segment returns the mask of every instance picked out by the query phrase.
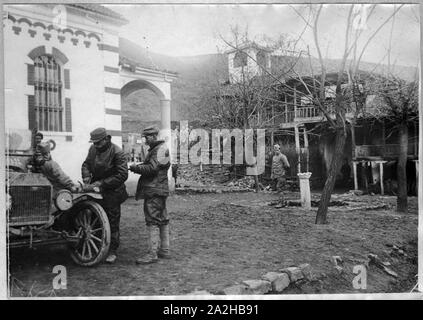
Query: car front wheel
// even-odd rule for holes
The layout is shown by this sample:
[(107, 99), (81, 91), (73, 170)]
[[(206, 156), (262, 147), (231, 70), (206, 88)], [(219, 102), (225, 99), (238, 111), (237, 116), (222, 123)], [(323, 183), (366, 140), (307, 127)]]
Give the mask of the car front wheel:
[(78, 204), (77, 210), (74, 216), (74, 229), (76, 233), (80, 238), (79, 242), (71, 247), (71, 257), (76, 263), (82, 266), (93, 266), (101, 262), (106, 256), (109, 250), (111, 233), (110, 230), (110, 225), (105, 211), (98, 203), (89, 200)]

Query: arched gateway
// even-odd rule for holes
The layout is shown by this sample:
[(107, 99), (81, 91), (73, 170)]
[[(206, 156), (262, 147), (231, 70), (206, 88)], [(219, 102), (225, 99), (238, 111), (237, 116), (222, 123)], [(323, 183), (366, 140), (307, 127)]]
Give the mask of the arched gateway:
[[(121, 65), (119, 73), (121, 84), (121, 97), (124, 98), (136, 91), (146, 89), (150, 90), (156, 94), (160, 101), (160, 110), (159, 110), (161, 117), (160, 138), (161, 138), (168, 142), (168, 147), (170, 151), (171, 145), (171, 82), (177, 78), (177, 74), (168, 72), (155, 70), (144, 68), (128, 63), (121, 62)], [(169, 185), (172, 190), (174, 187), (172, 179), (169, 179)], [(130, 176), (129, 180), (136, 180), (136, 177)], [(169, 170), (168, 176), (171, 177), (171, 170)], [(131, 181), (128, 183), (132, 185)], [(129, 189), (133, 189), (130, 186)]]

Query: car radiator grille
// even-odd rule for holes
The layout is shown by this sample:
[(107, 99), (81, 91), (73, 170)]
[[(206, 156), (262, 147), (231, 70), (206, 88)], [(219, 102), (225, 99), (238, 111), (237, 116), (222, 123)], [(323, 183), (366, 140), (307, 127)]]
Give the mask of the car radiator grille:
[(48, 223), (50, 215), (49, 214), (51, 203), (50, 191), (51, 187), (49, 186), (11, 186), (9, 190), (12, 200), (12, 206), (8, 217), (10, 225), (18, 225), (41, 224)]

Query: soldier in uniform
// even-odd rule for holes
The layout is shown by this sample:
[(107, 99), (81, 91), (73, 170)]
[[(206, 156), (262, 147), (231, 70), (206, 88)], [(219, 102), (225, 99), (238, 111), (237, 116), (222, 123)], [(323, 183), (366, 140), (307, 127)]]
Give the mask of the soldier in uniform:
[(119, 246), (120, 238), (119, 228), (121, 212), (121, 205), (128, 197), (124, 182), (128, 179), (128, 175), (127, 160), (121, 148), (111, 142), (111, 136), (108, 135), (105, 128), (97, 128), (90, 133), (91, 141), (92, 145), (85, 160), (82, 165), (82, 177), (85, 185), (84, 190), (100, 192), (103, 196), (102, 205), (105, 210), (109, 220), (111, 231), (111, 237), (110, 252), (105, 262), (114, 263), (117, 257), (117, 250)]
[(72, 192), (80, 192), (81, 188), (75, 183), (71, 179), (61, 168), (58, 163), (53, 160), (50, 153), (50, 143), (45, 143), (41, 142), (37, 145), (34, 160), (34, 172), (38, 172), (41, 173), (49, 180), (53, 187), (54, 194), (61, 189), (66, 189)]
[(169, 194), (168, 175), (168, 171), (170, 164), (169, 151), (164, 141), (157, 138), (159, 131), (160, 130), (153, 126), (143, 130), (142, 134), (146, 139), (146, 144), (150, 147), (146, 158), (143, 163), (131, 165), (129, 169), (133, 172), (141, 175), (137, 185), (136, 200), (144, 199), (144, 208), (145, 220), (148, 232), (148, 253), (136, 260), (136, 264), (147, 264), (157, 262), (158, 258), (170, 258), (169, 249), (169, 218), (166, 206), (166, 200)]

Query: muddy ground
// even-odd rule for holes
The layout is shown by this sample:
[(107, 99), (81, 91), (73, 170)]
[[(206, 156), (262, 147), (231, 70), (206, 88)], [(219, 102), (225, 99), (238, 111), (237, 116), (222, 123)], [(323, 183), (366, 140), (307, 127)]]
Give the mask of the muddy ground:
[[(102, 264), (96, 267), (86, 268), (75, 265), (62, 247), (14, 250), (10, 254), (10, 295), (15, 296), (117, 296), (185, 295), (195, 290), (206, 290), (212, 293), (217, 293), (224, 288), (248, 279), (259, 279), (264, 273), (303, 263), (311, 264), (318, 280), (311, 282), (301, 282), (286, 289), (283, 293), (340, 293), (409, 292), (417, 282), (417, 231), (418, 220), (417, 197), (410, 197), (409, 214), (396, 214), (394, 197), (366, 196), (353, 197), (349, 206), (330, 207), (327, 225), (314, 225), (316, 207), (309, 211), (297, 207), (277, 208), (267, 205), (278, 197), (275, 193), (248, 193), (196, 194), (173, 195), (168, 200), (168, 207), (171, 214), (171, 233), (172, 259), (145, 266), (137, 266), (134, 260), (146, 251), (146, 230), (141, 209), (143, 204), (131, 198), (124, 203), (121, 224), (121, 245), (117, 262), (113, 265)], [(369, 266), (367, 277), (367, 289), (359, 291), (353, 288), (353, 266), (367, 262), (369, 253), (376, 254), (382, 260), (391, 264), (389, 268), (398, 274), (398, 279), (373, 265)], [(55, 275), (52, 271), (55, 265), (64, 265), (67, 271), (67, 290), (52, 290), (52, 282)], [(342, 256), (344, 272), (339, 273), (329, 259), (333, 256)], [(299, 199), (298, 193), (289, 193), (286, 198)], [(404, 251), (400, 254), (392, 248), (393, 244)]]

